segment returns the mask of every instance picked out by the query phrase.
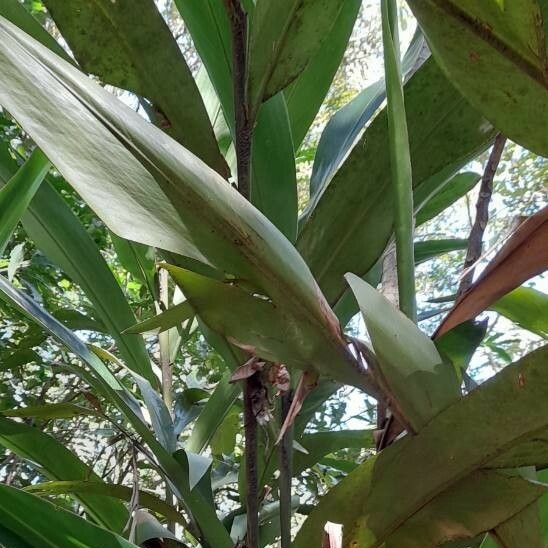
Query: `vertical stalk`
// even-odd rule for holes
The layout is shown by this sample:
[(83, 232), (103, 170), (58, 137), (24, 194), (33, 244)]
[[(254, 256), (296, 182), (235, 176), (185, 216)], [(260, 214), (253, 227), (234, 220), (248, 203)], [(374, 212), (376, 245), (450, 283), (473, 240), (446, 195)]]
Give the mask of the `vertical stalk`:
[[(247, 97), (247, 15), (241, 4), (241, 0), (224, 0), (231, 24), (232, 40), (232, 69), (235, 121), (235, 133), (234, 137), (237, 167), (238, 190), (243, 197), (249, 200), (250, 194), (251, 124), (249, 117), (249, 111)], [(259, 516), (257, 454), (257, 422), (254, 411), (253, 402), (254, 395), (260, 386), (260, 379), (256, 373), (244, 381), (244, 419), (245, 439), (246, 493), (247, 525), (246, 548), (259, 548)]]
[[(162, 398), (170, 414), (172, 413), (172, 394), (173, 374), (170, 353), (170, 330), (166, 330), (158, 335), (161, 375)], [(158, 276), (158, 296), (159, 300), (156, 304), (157, 313), (160, 313), (169, 307), (169, 296), (168, 273), (166, 269), (160, 269)], [(165, 481), (165, 497), (166, 501), (169, 505), (173, 505), (174, 500), (174, 496), (168, 481)], [(167, 527), (169, 531), (175, 532), (175, 522), (168, 520)]]
[(415, 269), (413, 241), (414, 231), (412, 175), (402, 81), (398, 29), (396, 0), (381, 0), (382, 28), (389, 132), (389, 142), (394, 202), (394, 214), (399, 302), (400, 310), (416, 323)]
[[(286, 431), (279, 445), (279, 455), (280, 469), (279, 486), (280, 512), (281, 548), (290, 548), (291, 544), (291, 518), (292, 514), (291, 501), (292, 462), (293, 430), (293, 424)], [(291, 389), (281, 397), (281, 420), (280, 424), (283, 425), (291, 407), (293, 393)]]

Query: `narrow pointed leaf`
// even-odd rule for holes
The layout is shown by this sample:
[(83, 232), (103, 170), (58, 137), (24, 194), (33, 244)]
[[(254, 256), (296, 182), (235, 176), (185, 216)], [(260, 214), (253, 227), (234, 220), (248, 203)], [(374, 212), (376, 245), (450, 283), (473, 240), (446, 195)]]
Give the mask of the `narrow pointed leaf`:
[(69, 419), (77, 416), (88, 415), (94, 415), (95, 411), (84, 406), (70, 403), (54, 403), (42, 405), (22, 407), (14, 409), (1, 410), (0, 414), (7, 417), (30, 417), (42, 420), (59, 419)]
[(457, 377), (453, 367), (443, 362), (433, 342), (383, 296), (366, 282), (354, 275), (348, 273), (346, 278), (359, 304), (379, 365), (383, 377), (391, 394), (414, 430), (419, 431), (430, 419), (459, 398), (460, 392)]
[(249, 64), (249, 96), (252, 112), (256, 112), (261, 102), (266, 100), (285, 88), (298, 77), (318, 51), (334, 26), (345, 0), (282, 0), (275, 2), (267, 0), (259, 0), (253, 12), (249, 42), (250, 59)]
[(17, 171), (13, 176), (0, 190), (0, 217), (2, 220), (0, 227), (0, 255), (3, 254), (4, 249), (23, 214), (25, 212), (51, 166), (48, 160), (40, 150), (36, 149), (24, 164)]
[[(31, 546), (39, 546), (43, 548), (95, 548), (99, 545), (103, 548), (136, 548), (136, 546), (116, 534), (95, 525), (71, 512), (62, 509), (29, 493), (0, 484), (0, 520), (3, 528)], [(27, 518), (32, 515), (32, 519)]]
[(428, 39), (435, 57), (451, 80), (467, 99), (509, 138), (540, 155), (548, 155), (548, 73), (546, 69), (546, 42), (539, 2), (535, 0), (515, 0), (511, 2), (471, 2), (467, 0), (409, 0), (409, 4)]
[(156, 333), (165, 331), (173, 327), (180, 325), (194, 316), (194, 311), (189, 302), (184, 300), (182, 303), (177, 304), (154, 317), (143, 321), (125, 330), (124, 333), (145, 333), (152, 332)]
[(460, 250), (466, 250), (468, 243), (468, 239), (455, 238), (453, 239), (427, 240), (418, 242), (415, 243), (414, 252), (415, 264), (420, 264), (440, 255)]

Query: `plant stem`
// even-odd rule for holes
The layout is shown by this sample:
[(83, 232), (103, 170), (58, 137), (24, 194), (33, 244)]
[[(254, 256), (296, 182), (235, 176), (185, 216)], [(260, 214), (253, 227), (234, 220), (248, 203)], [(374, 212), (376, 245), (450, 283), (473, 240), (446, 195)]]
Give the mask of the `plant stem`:
[[(293, 424), (286, 431), (279, 445), (280, 476), (279, 481), (280, 515), (281, 548), (290, 548), (291, 544), (291, 517), (292, 513), (291, 502), (292, 463), (293, 437)], [(281, 397), (281, 425), (283, 425), (290, 409), (292, 401), (292, 389)]]
[(396, 4), (396, 0), (381, 0), (385, 74), (387, 93), (387, 102), (391, 167), (394, 195), (394, 212), (399, 302), (400, 310), (416, 323), (415, 269), (413, 241), (414, 231), (413, 208), (412, 177), (407, 128), (402, 84)]
[(241, 4), (241, 0), (225, 0), (232, 30), (232, 50), (233, 54), (232, 65), (233, 90), (234, 94), (235, 130), (235, 147), (237, 163), (238, 191), (248, 200), (250, 195), (250, 168), (251, 146), (251, 126), (248, 113), (247, 94), (247, 63), (246, 59), (247, 49), (247, 16)]
[(496, 138), (484, 171), (476, 204), (476, 216), (470, 232), (466, 257), (463, 268), (464, 272), (458, 289), (457, 296), (459, 297), (471, 287), (473, 280), (475, 270), (473, 266), (481, 256), (483, 245), (483, 237), (489, 218), (489, 206), (493, 188), (493, 182), (504, 148), (507, 139), (502, 134), (498, 134)]
[[(237, 165), (238, 192), (249, 201), (250, 193), (251, 125), (249, 118), (247, 95), (247, 17), (240, 0), (225, 0), (227, 10), (231, 25), (233, 58), (232, 63), (232, 69), (235, 121), (235, 146)], [(246, 492), (247, 525), (246, 548), (259, 548), (259, 518), (257, 452), (257, 423), (253, 406), (253, 398), (255, 393), (260, 386), (260, 382), (257, 372), (244, 381), (244, 422), (245, 436)]]
[(246, 497), (247, 519), (247, 523), (246, 548), (258, 548), (259, 534), (259, 526), (258, 515), (259, 511), (258, 494), (258, 480), (257, 457), (258, 444), (257, 429), (257, 422), (254, 411), (253, 404), (253, 396), (257, 389), (258, 373), (256, 373), (245, 380), (243, 392), (244, 396), (244, 413), (245, 447)]

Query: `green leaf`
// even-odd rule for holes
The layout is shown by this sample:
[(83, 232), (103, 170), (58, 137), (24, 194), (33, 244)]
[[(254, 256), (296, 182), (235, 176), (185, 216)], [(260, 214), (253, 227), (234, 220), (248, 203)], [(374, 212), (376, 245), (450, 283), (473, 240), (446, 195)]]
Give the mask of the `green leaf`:
[[(349, 363), (344, 369), (341, 365), (333, 369), (333, 362), (327, 359), (328, 348), (322, 348), (321, 355), (315, 352), (320, 349), (311, 343), (315, 333), (305, 324), (293, 327), (271, 300), (260, 294), (248, 292), (236, 284), (218, 281), (172, 265), (164, 265), (181, 288), (198, 315), (210, 328), (227, 338), (231, 343), (267, 360), (306, 370), (312, 369), (346, 383), (363, 387), (367, 380), (357, 367)], [(307, 341), (306, 345), (301, 344), (303, 340)], [(221, 308), (218, 303), (224, 303)]]
[(126, 329), (123, 333), (158, 333), (163, 332), (173, 327), (180, 325), (194, 316), (194, 310), (187, 300), (173, 306), (153, 317)]
[(351, 448), (370, 448), (374, 447), (373, 430), (342, 430), (338, 431), (319, 432), (303, 435), (298, 442), (309, 452), (306, 454), (298, 451), (294, 451), (293, 456), (293, 464), (295, 476), (319, 462), (326, 456), (342, 449)]
[(203, 401), (209, 399), (209, 393), (203, 389), (197, 388), (187, 388), (177, 395), (175, 400), (173, 413), (174, 417), (173, 421), (174, 423), (175, 435), (179, 436), (184, 429), (194, 420), (198, 417), (204, 406)]
[(414, 234), (412, 172), (407, 124), (403, 93), (401, 67), (397, 9), (395, 0), (381, 0), (382, 31), (386, 88), (391, 181), (391, 192), (394, 198), (394, 227), (397, 263), (397, 276), (399, 309), (416, 324), (415, 267), (413, 242)]
[(310, 61), (308, 65), (296, 80), (285, 89), (284, 94), (286, 99), (294, 147), (296, 151), (302, 142), (328, 92), (334, 77), (340, 65), (356, 20), (361, 3), (361, 0), (347, 0), (344, 4), (332, 29), (316, 54)]
[(221, 455), (225, 454), (229, 455), (233, 453), (236, 441), (236, 436), (242, 427), (242, 422), (240, 416), (240, 410), (234, 407), (232, 407), (230, 411), (227, 413), (222, 422), (217, 429), (211, 440), (211, 451), (213, 455)]
[(487, 329), (487, 321), (482, 322), (468, 321), (457, 326), (435, 340), (435, 345), (441, 355), (449, 359), (456, 369), (461, 372), (466, 371), (473, 355), (485, 336)]
[(228, 169), (218, 147), (207, 113), (195, 82), (175, 39), (152, 0), (93, 0), (75, 0), (69, 3), (62, 0), (45, 0), (44, 3), (83, 70), (100, 77), (102, 81), (133, 92), (152, 100), (154, 113), (162, 127), (177, 140), (223, 176), (227, 175)]
[(155, 280), (156, 273), (155, 264), (155, 253), (153, 248), (128, 240), (119, 237), (112, 232), (110, 236), (119, 260), (123, 267), (135, 278), (148, 288), (150, 295), (157, 300)]
[[(421, 206), (416, 215), (416, 224), (418, 226), (432, 219), (469, 192), (481, 179), (481, 175), (472, 172), (458, 173)], [(415, 205), (419, 208), (419, 203)]]
[[(319, 291), (313, 277), (300, 255), (275, 227), (224, 180), (171, 139), (75, 69), (56, 57), (4, 20), (0, 25), (0, 64), (3, 74), (0, 84), (0, 101), (19, 121), (45, 151), (58, 169), (113, 231), (120, 236), (186, 256), (175, 259), (179, 264), (208, 265), (249, 282), (270, 298), (287, 323), (303, 331), (299, 337), (310, 342), (318, 366), (343, 375), (351, 369), (356, 376), (356, 364), (344, 341), (335, 317)], [(38, 106), (30, 111), (29, 104)]]
[(36, 149), (24, 164), (17, 171), (13, 176), (0, 190), (0, 217), (3, 221), (0, 225), (0, 255), (2, 255), (6, 245), (20, 220), (24, 212), (25, 212), (51, 166), (50, 162), (39, 149)]
[(145, 510), (137, 509), (134, 515), (135, 527), (135, 542), (140, 546), (147, 546), (147, 541), (153, 541), (160, 542), (167, 547), (180, 547), (185, 548), (185, 544), (178, 540), (176, 536)]
[(10, 282), (13, 280), (17, 272), (21, 267), (24, 262), (25, 243), (23, 242), (13, 247), (10, 253), (8, 265), (7, 270), (7, 277)]
[[(25, 491), (39, 496), (60, 494), (93, 495), (99, 495), (116, 499), (121, 501), (130, 502), (133, 490), (132, 487), (115, 484), (109, 484), (93, 480), (81, 480), (79, 481), (54, 481), (35, 484), (25, 487)], [(157, 496), (146, 491), (139, 490), (139, 505), (152, 511), (172, 521), (179, 523), (185, 527), (187, 526), (184, 516), (173, 507), (165, 502)]]
[(468, 243), (468, 239), (453, 238), (455, 239), (450, 239), (428, 240), (416, 242), (414, 246), (414, 253), (415, 263), (417, 265), (432, 259), (440, 255), (459, 250), (463, 250), (467, 249)]
[(278, 94), (262, 105), (258, 113), (257, 123), (252, 135), (251, 182), (251, 190), (250, 197), (251, 201), (291, 242), (295, 241), (297, 234), (297, 220), (298, 214), (296, 173), (292, 137), (286, 105), (283, 94)]
[(76, 515), (28, 493), (5, 485), (0, 485), (0, 520), (3, 529), (9, 531), (23, 542), (31, 546), (39, 546), (45, 548), (95, 548), (99, 545), (103, 548), (137, 548), (134, 544), (130, 543), (118, 535), (94, 525), (88, 521)]
[[(415, 515), (430, 503), (436, 507), (437, 496), (445, 497), (463, 481), (469, 481), (480, 467), (525, 438), (548, 426), (548, 402), (545, 396), (548, 380), (545, 370), (548, 346), (529, 354), (438, 415), (418, 435), (405, 437), (361, 465), (325, 497), (308, 518), (295, 540), (295, 548), (317, 545), (326, 520), (344, 524), (348, 534), (359, 524), (359, 538), (353, 537), (361, 548), (379, 546), (401, 527), (412, 521)], [(471, 487), (467, 492), (472, 498), (484, 491), (477, 481), (471, 481)], [(509, 499), (523, 508), (533, 501), (514, 495)], [(545, 485), (524, 483), (522, 478), (518, 478), (519, 483), (535, 490), (545, 490)], [(457, 506), (465, 511), (468, 503)], [(451, 513), (456, 511), (455, 505), (451, 504)]]
[(69, 403), (52, 403), (42, 405), (22, 407), (15, 409), (4, 410), (0, 412), (3, 416), (10, 417), (30, 417), (37, 418), (41, 420), (60, 419), (69, 419), (77, 416), (88, 415), (92, 415), (96, 414), (94, 410), (80, 405)]
[[(123, 330), (136, 322), (135, 318), (119, 285), (91, 237), (67, 204), (46, 180), (38, 190), (27, 211), (22, 218), (23, 227), (29, 236), (48, 258), (58, 265), (67, 275), (80, 285), (94, 306), (98, 316), (115, 340), (121, 355), (127, 365), (153, 382), (158, 382), (152, 372), (149, 357), (141, 337), (134, 335), (121, 335)], [(3, 154), (0, 158), (2, 166), (0, 177), (0, 187), (3, 182), (4, 173), (14, 173), (17, 165)]]
[[(393, 202), (390, 187), (390, 162), (388, 153), (387, 114), (385, 109), (374, 119), (330, 183), (311, 202), (309, 215), (299, 235), (297, 246), (310, 267), (330, 303), (335, 303), (345, 290), (343, 275), (350, 271), (362, 276), (371, 269), (383, 252), (392, 234), (393, 226)], [(423, 64), (405, 85), (405, 101), (413, 177), (413, 184), (415, 195), (429, 178), (443, 171), (445, 176), (436, 183), (440, 186), (470, 160), (487, 147), (496, 134), (494, 128), (465, 101), (430, 59)], [(430, 188), (427, 197), (436, 190)]]
[[(20, 457), (34, 463), (38, 464), (48, 477), (55, 480), (89, 480), (102, 483), (100, 478), (93, 471), (90, 467), (83, 462), (57, 440), (34, 427), (2, 417), (0, 417), (0, 443)], [(128, 516), (127, 511), (121, 503), (98, 494), (84, 492), (79, 494), (77, 498), (84, 506), (89, 514), (99, 523), (115, 531), (121, 532), (125, 525)]]
[(472, 105), (479, 110), (501, 131), (512, 140), (541, 155), (548, 156), (548, 74), (546, 70), (546, 39), (538, 0), (515, 0), (511, 2), (471, 2), (467, 0), (409, 0), (409, 4), (428, 39), (435, 57), (444, 71)]
[(251, 120), (257, 111), (260, 104), (285, 88), (299, 76), (320, 49), (323, 42), (329, 35), (346, 0), (281, 0), (274, 2), (267, 0), (258, 0), (252, 15), (248, 51), (250, 52), (248, 80), (249, 90), (249, 100), (251, 107)]
[(544, 338), (548, 338), (548, 295), (535, 289), (527, 287), (519, 287), (506, 295), (490, 306), (490, 310), (494, 310), (524, 328), (535, 333)]
[[(327, 185), (352, 148), (367, 122), (371, 119), (386, 97), (384, 79), (381, 79), (360, 92), (355, 98), (339, 110), (330, 119), (321, 135), (316, 152), (310, 183), (310, 195), (313, 197)], [(402, 71), (404, 75), (408, 75), (416, 69), (422, 54), (425, 42), (422, 34), (419, 29), (415, 34), (402, 62)]]
[(366, 282), (352, 274), (347, 274), (346, 278), (359, 303), (378, 363), (384, 384), (414, 431), (418, 431), (441, 411), (459, 398), (460, 394), (459, 384), (454, 368), (450, 365), (443, 362), (433, 342), (383, 296)]

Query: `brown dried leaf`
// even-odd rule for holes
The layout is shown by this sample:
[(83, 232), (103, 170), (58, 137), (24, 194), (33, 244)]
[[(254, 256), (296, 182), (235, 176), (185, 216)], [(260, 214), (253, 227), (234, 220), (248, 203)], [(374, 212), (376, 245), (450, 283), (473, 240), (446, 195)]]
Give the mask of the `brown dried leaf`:
[(506, 242), (475, 283), (458, 300), (455, 305), (442, 322), (433, 337), (437, 338), (461, 323), (475, 317), (503, 296), (529, 279), (545, 271), (548, 267), (548, 206), (523, 222)]

